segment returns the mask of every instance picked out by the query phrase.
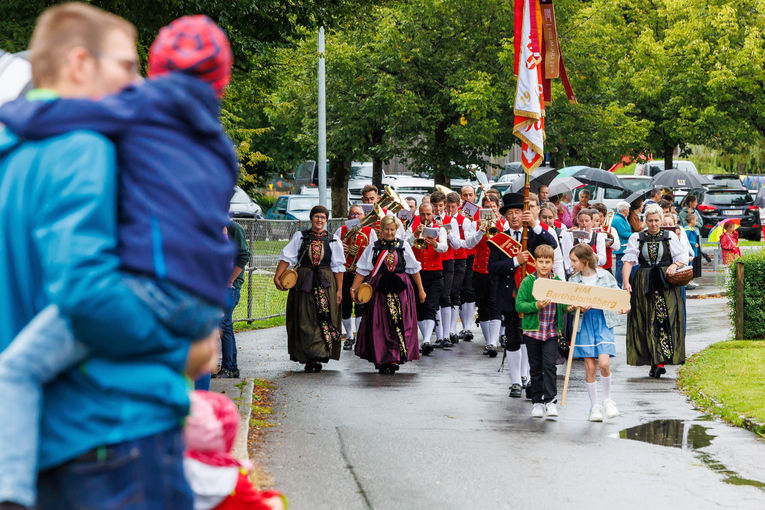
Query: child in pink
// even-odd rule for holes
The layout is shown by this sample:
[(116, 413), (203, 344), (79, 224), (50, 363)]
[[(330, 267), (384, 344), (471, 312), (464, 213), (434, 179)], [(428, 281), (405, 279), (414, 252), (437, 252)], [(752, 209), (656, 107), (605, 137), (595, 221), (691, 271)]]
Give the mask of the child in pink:
[(249, 464), (238, 461), (231, 453), (239, 423), (239, 413), (237, 407), (223, 394), (204, 391), (194, 391), (191, 395), (191, 408), (184, 427), (184, 437), (186, 444), (186, 451), (184, 455), (184, 473), (194, 493), (194, 510), (283, 510), (287, 508), (286, 499), (281, 493), (274, 491), (257, 491), (248, 478)]
[(733, 222), (729, 222), (724, 225), (724, 232), (720, 239), (720, 245), (722, 252), (722, 258), (723, 264), (727, 264), (735, 260), (741, 256), (741, 253), (738, 244), (739, 237)]

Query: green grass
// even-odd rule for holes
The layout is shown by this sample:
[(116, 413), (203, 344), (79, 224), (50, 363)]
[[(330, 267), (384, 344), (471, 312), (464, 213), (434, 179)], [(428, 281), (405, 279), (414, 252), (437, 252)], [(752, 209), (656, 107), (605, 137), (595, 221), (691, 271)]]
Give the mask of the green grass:
[[(249, 280), (250, 275), (246, 273), (240, 296), (240, 300), (233, 314), (234, 321), (238, 321), (249, 317), (264, 318), (246, 326), (239, 322), (235, 322), (235, 327), (239, 325), (235, 331), (240, 331), (244, 329), (257, 329), (277, 326), (283, 324), (283, 315), (286, 309), (287, 292), (279, 291), (274, 285), (272, 275), (260, 274), (252, 274), (252, 297), (251, 310), (248, 315), (248, 294), (250, 290)], [(271, 317), (281, 315), (282, 317)]]
[(765, 340), (755, 341), (740, 341), (736, 340), (717, 343), (692, 356), (680, 370), (678, 381), (680, 387), (699, 408), (716, 415), (735, 425), (743, 426), (761, 435), (765, 435), (765, 405)]

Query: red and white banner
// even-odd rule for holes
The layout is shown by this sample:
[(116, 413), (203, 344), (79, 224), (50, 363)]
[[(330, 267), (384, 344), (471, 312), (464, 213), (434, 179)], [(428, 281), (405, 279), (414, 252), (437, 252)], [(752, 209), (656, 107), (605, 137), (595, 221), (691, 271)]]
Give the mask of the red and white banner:
[(542, 84), (541, 27), (541, 13), (538, 0), (516, 0), (515, 11), (515, 28), (516, 48), (515, 63), (517, 75), (517, 86), (514, 107), (514, 122), (513, 133), (522, 141), (522, 160), (524, 171), (530, 175), (544, 160), (543, 150), (545, 137), (544, 126), (545, 109)]

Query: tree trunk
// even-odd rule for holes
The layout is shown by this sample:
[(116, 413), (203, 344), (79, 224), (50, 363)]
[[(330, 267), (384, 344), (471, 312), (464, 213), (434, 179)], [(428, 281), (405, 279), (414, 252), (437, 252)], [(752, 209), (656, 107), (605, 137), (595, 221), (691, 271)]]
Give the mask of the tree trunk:
[(664, 170), (668, 170), (673, 168), (673, 161), (674, 145), (670, 146), (669, 144), (664, 144)]
[(351, 161), (339, 160), (332, 160), (330, 164), (331, 186), (332, 212), (332, 217), (339, 218), (343, 218), (347, 217), (348, 209), (348, 183), (351, 165)]
[(383, 191), (382, 173), (383, 171), (383, 163), (381, 159), (375, 157), (372, 161), (373, 161), (373, 167), (372, 182), (378, 189), (381, 195)]
[(451, 162), (448, 157), (444, 157), (443, 148), (446, 145), (448, 137), (446, 130), (448, 124), (443, 123), (436, 126), (436, 129), (434, 139), (434, 145), (431, 152), (436, 155), (438, 159), (433, 177), (434, 179), (434, 184), (440, 184), (449, 187), (450, 185), (450, 170)]

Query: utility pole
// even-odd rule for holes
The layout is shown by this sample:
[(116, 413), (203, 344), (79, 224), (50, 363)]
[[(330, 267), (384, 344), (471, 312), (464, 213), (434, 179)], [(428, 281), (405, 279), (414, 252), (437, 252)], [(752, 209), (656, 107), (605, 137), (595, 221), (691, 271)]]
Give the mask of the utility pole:
[(326, 155), (326, 109), (325, 86), (325, 51), (324, 28), (319, 26), (318, 39), (318, 161), (319, 193), (319, 202), (322, 206), (327, 207), (327, 174), (326, 170), (327, 166)]

